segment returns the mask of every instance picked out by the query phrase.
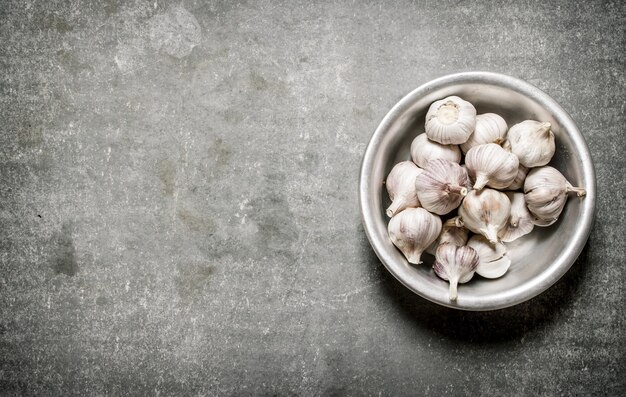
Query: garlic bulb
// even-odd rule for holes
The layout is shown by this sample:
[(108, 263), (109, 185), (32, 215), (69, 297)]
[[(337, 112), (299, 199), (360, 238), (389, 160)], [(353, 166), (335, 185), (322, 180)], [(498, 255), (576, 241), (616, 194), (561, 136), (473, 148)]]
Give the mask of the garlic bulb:
[(546, 166), (538, 168), (532, 169), (526, 178), (524, 185), (524, 189), (526, 204), (528, 209), (534, 216), (533, 222), (538, 226), (548, 226), (556, 222), (565, 205), (567, 198), (569, 192), (576, 192), (579, 197), (585, 196), (586, 192), (584, 188), (577, 187), (573, 187), (559, 171), (549, 166)]
[(415, 183), (418, 197), (422, 207), (433, 213), (440, 215), (446, 214), (458, 207), (462, 199), (467, 193), (467, 172), (458, 164), (446, 160), (438, 159), (429, 162), (423, 172), (415, 178)]
[(467, 194), (459, 208), (459, 214), (466, 228), (475, 233), (485, 236), (493, 245), (499, 243), (498, 233), (506, 224), (510, 213), (511, 205), (507, 196), (503, 193), (489, 188), (485, 188), (480, 191), (473, 190)]
[(511, 203), (511, 211), (508, 222), (502, 230), (500, 230), (499, 236), (503, 242), (511, 242), (522, 236), (531, 232), (534, 227), (532, 215), (527, 208), (523, 193), (519, 192), (505, 192)]
[(424, 171), (418, 167), (411, 161), (404, 161), (395, 165), (387, 177), (386, 184), (387, 191), (392, 203), (386, 210), (387, 216), (391, 217), (408, 207), (419, 207), (420, 203), (418, 199), (415, 184), (416, 177)]
[(466, 283), (473, 277), (475, 270), (479, 262), (479, 256), (473, 248), (466, 246), (457, 246), (450, 244), (441, 244), (436, 251), (436, 259), (433, 266), (435, 273), (441, 278), (449, 281), (449, 299), (456, 302), (457, 296), (457, 287), (458, 283)]
[(474, 130), (476, 123), (476, 110), (472, 104), (456, 96), (451, 96), (435, 102), (430, 107), (426, 115), (425, 132), (429, 139), (444, 145), (453, 144), (460, 144), (466, 142)]
[(419, 134), (413, 141), (410, 148), (410, 151), (413, 162), (420, 167), (425, 168), (428, 162), (428, 161), (436, 159), (444, 159), (452, 162), (459, 163), (461, 159), (461, 152), (458, 146), (454, 145), (445, 145), (429, 140), (426, 134)]
[(410, 263), (417, 264), (423, 263), (420, 259), (423, 252), (438, 236), (442, 227), (441, 219), (422, 208), (408, 208), (399, 213), (390, 220), (388, 226), (388, 232), (392, 242), (404, 255)]
[(438, 244), (444, 244), (449, 243), (457, 246), (461, 246), (465, 245), (468, 239), (469, 235), (469, 231), (465, 228), (459, 216), (449, 219), (443, 223), (442, 230), (437, 240)]
[(486, 186), (498, 189), (503, 189), (509, 186), (514, 180), (517, 175), (519, 163), (517, 156), (505, 150), (497, 144), (491, 143), (472, 147), (467, 153), (465, 159), (465, 163), (471, 178), (475, 180), (474, 189), (479, 190)]
[(528, 172), (529, 172), (529, 168), (526, 167), (521, 164), (519, 164), (519, 166), (517, 174), (514, 180), (506, 189), (509, 190), (517, 190), (522, 188), (524, 184), (524, 181)]
[(527, 120), (511, 127), (508, 133), (508, 145), (510, 145), (511, 151), (518, 157), (521, 164), (529, 168), (541, 166), (548, 164), (555, 152), (555, 138), (549, 122), (542, 123), (538, 121), (531, 120)]
[(424, 252), (434, 255), (439, 245), (448, 243), (459, 246), (465, 245), (469, 236), (469, 231), (464, 227), (461, 219), (458, 216), (447, 220), (443, 223), (441, 232), (438, 237)]
[(502, 244), (497, 244), (493, 245), (484, 237), (480, 235), (475, 235), (470, 238), (467, 245), (475, 250), (479, 257), (479, 262), (475, 272), (483, 277), (492, 279), (502, 277), (510, 267), (511, 261), (506, 254), (506, 247)]
[(488, 143), (494, 143), (499, 145), (504, 142), (508, 127), (506, 121), (499, 115), (492, 113), (486, 113), (476, 116), (476, 123), (474, 132), (465, 143), (460, 144), (461, 149), (464, 154), (468, 152), (472, 147)]

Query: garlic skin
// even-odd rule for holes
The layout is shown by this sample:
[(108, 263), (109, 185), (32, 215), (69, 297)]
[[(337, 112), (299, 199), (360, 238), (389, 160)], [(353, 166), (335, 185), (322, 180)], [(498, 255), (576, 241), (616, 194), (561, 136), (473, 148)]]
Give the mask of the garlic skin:
[(458, 207), (461, 201), (468, 191), (466, 186), (468, 182), (467, 172), (458, 164), (446, 160), (438, 159), (429, 162), (424, 170), (415, 180), (415, 184), (417, 191), (417, 195), (422, 207), (435, 214), (440, 215), (446, 214)]
[(484, 237), (480, 235), (475, 235), (470, 238), (467, 245), (475, 250), (479, 257), (479, 262), (476, 268), (476, 273), (483, 277), (492, 279), (501, 277), (508, 271), (511, 261), (506, 254), (506, 247), (502, 244), (497, 244), (493, 245)]
[(508, 187), (515, 179), (518, 173), (519, 163), (517, 156), (512, 153), (508, 152), (499, 145), (492, 143), (476, 146), (468, 151), (465, 158), (465, 163), (471, 179), (475, 180), (474, 189), (480, 190), (487, 186), (497, 189), (503, 189)]
[(419, 134), (412, 142), (410, 149), (411, 157), (414, 163), (420, 167), (425, 168), (430, 160), (439, 159), (443, 159), (460, 164), (461, 158), (461, 152), (458, 146), (454, 145), (445, 145), (429, 140), (426, 134)]
[(517, 174), (513, 182), (505, 189), (510, 190), (518, 190), (523, 188), (524, 182), (527, 175), (530, 169), (526, 167), (521, 164), (520, 163)]
[(586, 196), (585, 188), (573, 187), (559, 171), (552, 167), (548, 166), (538, 168), (532, 169), (527, 176), (524, 185), (525, 198), (527, 207), (534, 217), (533, 222), (535, 225), (544, 227), (552, 225), (558, 218), (564, 207), (568, 197), (568, 193), (575, 192), (579, 197)]
[(535, 120), (526, 120), (511, 127), (508, 132), (508, 144), (511, 150), (519, 159), (519, 163), (529, 168), (547, 165), (555, 153), (555, 138), (551, 128), (551, 124), (548, 122), (543, 123)]
[(390, 220), (388, 226), (388, 232), (392, 242), (404, 255), (410, 264), (422, 264), (421, 255), (429, 245), (436, 240), (441, 231), (442, 225), (441, 219), (422, 208), (408, 208), (399, 213)]
[(511, 203), (511, 211), (508, 222), (503, 229), (499, 231), (499, 236), (503, 242), (511, 242), (531, 232), (534, 227), (533, 220), (533, 216), (527, 208), (523, 192), (508, 192), (505, 192)]
[(470, 136), (474, 131), (476, 123), (476, 110), (472, 104), (456, 96), (450, 96), (441, 100), (432, 103), (426, 115), (425, 132), (429, 139), (444, 145), (455, 144), (461, 144), (467, 141)]
[(476, 123), (474, 132), (466, 142), (460, 145), (461, 150), (465, 154), (473, 147), (489, 143), (502, 144), (505, 140), (508, 127), (506, 121), (500, 116), (494, 113), (486, 113), (476, 116)]
[(467, 194), (459, 208), (459, 215), (463, 221), (466, 228), (473, 232), (484, 236), (493, 244), (499, 244), (498, 232), (507, 224), (511, 208), (511, 204), (508, 198), (505, 194), (493, 189), (485, 188), (480, 191), (473, 190)]
[(475, 270), (479, 262), (479, 257), (477, 253), (473, 248), (466, 246), (457, 246), (450, 244), (442, 244), (437, 249), (433, 269), (438, 276), (443, 279), (449, 281), (449, 299), (456, 302), (457, 296), (457, 285), (460, 283), (466, 283), (473, 277)]
[(419, 207), (420, 203), (416, 193), (415, 181), (416, 177), (424, 171), (418, 167), (411, 161), (404, 161), (395, 165), (387, 177), (386, 184), (387, 191), (392, 203), (386, 210), (387, 217), (392, 217), (399, 212), (409, 207)]

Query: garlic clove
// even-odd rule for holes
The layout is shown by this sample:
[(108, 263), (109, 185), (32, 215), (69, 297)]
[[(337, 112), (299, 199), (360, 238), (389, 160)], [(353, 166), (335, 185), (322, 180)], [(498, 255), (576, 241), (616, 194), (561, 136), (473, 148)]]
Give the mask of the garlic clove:
[(520, 164), (530, 168), (541, 166), (548, 164), (555, 152), (555, 139), (554, 134), (551, 130), (551, 124), (548, 122), (543, 123), (535, 120), (526, 120), (511, 127), (508, 132), (508, 144), (511, 150), (519, 159)]
[(461, 152), (458, 146), (454, 145), (445, 145), (429, 140), (426, 134), (419, 134), (413, 141), (410, 148), (410, 151), (413, 162), (420, 167), (425, 168), (430, 160), (439, 159), (443, 159), (460, 164), (461, 158)]
[(492, 279), (498, 278), (502, 276), (507, 272), (510, 267), (511, 261), (509, 257), (505, 255), (501, 258), (497, 260), (490, 262), (480, 262), (476, 269), (476, 273), (483, 277), (487, 278)]
[(420, 203), (416, 193), (415, 181), (416, 177), (424, 171), (418, 167), (411, 161), (404, 161), (395, 165), (389, 174), (385, 183), (389, 197), (392, 201), (391, 205), (387, 208), (386, 213), (388, 217), (392, 217), (399, 212), (409, 207), (419, 207)]
[(450, 244), (442, 244), (437, 249), (433, 269), (438, 276), (443, 279), (449, 281), (449, 299), (456, 302), (457, 296), (457, 285), (460, 283), (466, 283), (472, 278), (479, 261), (478, 255), (473, 248), (466, 246), (457, 246)]
[(422, 207), (433, 213), (443, 216), (459, 206), (463, 198), (467, 193), (468, 176), (466, 171), (458, 164), (446, 160), (438, 159), (429, 162), (424, 170), (415, 180), (417, 195)]
[(502, 241), (507, 242), (511, 242), (531, 232), (534, 229), (533, 216), (527, 208), (523, 192), (508, 192), (505, 192), (511, 203), (511, 211), (508, 222), (502, 230), (500, 230), (499, 235)]
[(509, 267), (511, 262), (506, 253), (506, 247), (502, 244), (491, 244), (483, 235), (473, 235), (467, 243), (468, 246), (473, 248), (477, 253), (479, 257), (479, 263), (476, 269), (476, 273), (486, 278), (498, 278), (505, 274)]
[(470, 136), (473, 132), (476, 124), (476, 110), (472, 104), (456, 96), (451, 96), (435, 102), (430, 106), (426, 116), (425, 132), (429, 139), (444, 145), (455, 144), (461, 144), (467, 141)]
[(473, 134), (471, 134), (468, 140), (460, 145), (461, 150), (465, 154), (473, 147), (488, 143), (501, 144), (505, 141), (505, 139), (508, 127), (506, 121), (500, 116), (494, 113), (486, 113), (476, 116), (476, 126)]
[(479, 190), (487, 186), (497, 189), (503, 189), (509, 186), (514, 180), (518, 172), (519, 162), (517, 156), (507, 151), (498, 145), (493, 143), (490, 143), (473, 147), (466, 153), (465, 162), (470, 178), (475, 179), (474, 189)]
[(529, 171), (529, 168), (526, 167), (521, 164), (519, 164), (519, 166), (517, 174), (514, 180), (506, 189), (509, 190), (515, 190), (522, 189), (523, 187), (525, 178)]
[(493, 244), (499, 244), (498, 232), (505, 226), (509, 216), (511, 207), (510, 199), (503, 193), (489, 188), (485, 188), (479, 191), (475, 190), (470, 191), (464, 199), (459, 208), (459, 214), (466, 228), (475, 233), (483, 235)]
[(425, 249), (437, 239), (442, 227), (441, 219), (422, 208), (408, 208), (399, 213), (390, 220), (388, 226), (388, 232), (392, 242), (404, 255), (407, 259), (409, 263), (416, 264), (422, 263), (421, 256)]
[(586, 194), (585, 188), (573, 187), (559, 171), (552, 167), (547, 166), (532, 169), (527, 176), (524, 185), (525, 200), (528, 209), (534, 217), (533, 223), (538, 226), (548, 226), (556, 222), (564, 207), (568, 197), (568, 193), (575, 192), (580, 198)]

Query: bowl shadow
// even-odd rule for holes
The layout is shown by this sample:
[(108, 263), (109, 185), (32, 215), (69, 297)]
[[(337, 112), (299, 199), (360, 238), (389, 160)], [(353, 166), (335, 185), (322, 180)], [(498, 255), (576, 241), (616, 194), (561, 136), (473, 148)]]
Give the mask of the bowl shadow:
[(511, 307), (492, 311), (467, 311), (448, 308), (426, 300), (405, 287), (388, 271), (378, 258), (370, 245), (363, 247), (363, 253), (369, 265), (375, 269), (376, 276), (382, 281), (379, 285), (380, 295), (392, 305), (397, 308), (402, 320), (413, 323), (417, 327), (436, 336), (481, 345), (489, 345), (514, 341), (547, 326), (555, 319), (567, 312), (571, 305), (585, 275), (589, 254), (590, 239), (578, 258), (566, 274), (556, 283), (541, 294), (527, 301)]

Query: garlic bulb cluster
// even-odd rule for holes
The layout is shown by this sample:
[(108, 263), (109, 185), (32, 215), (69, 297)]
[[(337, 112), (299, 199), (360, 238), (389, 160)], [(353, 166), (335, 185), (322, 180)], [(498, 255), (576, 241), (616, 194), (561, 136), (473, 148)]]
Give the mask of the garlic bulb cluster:
[(494, 113), (477, 114), (472, 104), (454, 95), (434, 102), (429, 108), (425, 122), (425, 133), (417, 135), (410, 146), (411, 160), (398, 163), (391, 171), (386, 180), (387, 191), (392, 202), (386, 212), (391, 219), (388, 224), (388, 231), (391, 242), (401, 251), (409, 263), (420, 264), (423, 253), (434, 254), (435, 260), (432, 268), (435, 275), (449, 282), (449, 299), (456, 302), (458, 284), (466, 283), (476, 274), (487, 279), (503, 277), (513, 264), (505, 245), (531, 233), (535, 226), (548, 226), (554, 223), (563, 210), (570, 192), (574, 192), (581, 197), (585, 195), (585, 189), (572, 186), (559, 171), (547, 165), (555, 153), (555, 137), (550, 123), (531, 120), (523, 121), (508, 129), (506, 120)]
[(415, 180), (415, 186), (417, 191), (417, 195), (422, 207), (435, 214), (442, 215), (446, 214), (458, 207), (462, 199), (467, 193), (467, 186), (468, 181), (467, 172), (458, 164), (445, 160), (437, 159), (429, 162), (423, 172), (419, 174)]
[(568, 193), (575, 192), (579, 197), (586, 196), (585, 188), (573, 187), (559, 171), (552, 167), (548, 166), (544, 166), (530, 171), (524, 183), (524, 188), (525, 198), (528, 210), (534, 215), (534, 224), (538, 226), (548, 226), (553, 224), (558, 218), (564, 207), (567, 200)]
[(538, 121), (531, 120), (527, 120), (512, 126), (508, 132), (508, 145), (510, 145), (511, 151), (519, 158), (519, 162), (526, 167), (536, 167), (548, 164), (555, 152), (555, 138), (549, 122), (542, 123)]
[(418, 167), (411, 161), (404, 161), (395, 165), (388, 176), (386, 182), (387, 191), (392, 203), (386, 210), (387, 216), (392, 217), (399, 212), (409, 207), (419, 207), (420, 203), (418, 199), (415, 183), (415, 178), (424, 171)]
[(502, 144), (505, 140), (508, 127), (506, 121), (500, 116), (494, 113), (484, 113), (486, 114), (477, 115), (476, 120), (475, 131), (466, 142), (461, 144), (460, 147), (464, 155), (473, 147), (489, 143)]
[(508, 187), (515, 179), (518, 173), (519, 161), (515, 155), (505, 150), (499, 145), (492, 143), (476, 146), (472, 148), (466, 153), (465, 164), (469, 173), (474, 181), (474, 189), (479, 190), (486, 186), (498, 189), (503, 189)]
[(428, 138), (433, 141), (446, 145), (452, 144), (456, 145), (466, 142), (474, 131), (476, 123), (476, 110), (472, 104), (456, 96), (451, 96), (435, 102), (430, 107), (426, 115), (425, 132)]
[(421, 256), (424, 251), (438, 236), (442, 227), (442, 223), (440, 218), (421, 208), (408, 208), (398, 214), (391, 219), (388, 225), (388, 230), (390, 238), (393, 243), (405, 256), (410, 263), (414, 264), (418, 264), (422, 263)]
[(457, 298), (457, 285), (460, 283), (465, 283), (471, 280), (478, 265), (479, 259), (478, 255), (474, 249), (468, 246), (456, 246), (452, 244), (443, 244), (438, 247), (435, 255), (436, 259), (433, 266), (434, 272), (443, 279), (449, 281), (449, 299), (454, 302)]
[(443, 145), (433, 141), (429, 140), (425, 134), (419, 134), (412, 142), (410, 149), (411, 157), (414, 163), (420, 167), (425, 168), (430, 160), (442, 159), (457, 163), (460, 163), (461, 159), (461, 151), (457, 145)]

